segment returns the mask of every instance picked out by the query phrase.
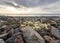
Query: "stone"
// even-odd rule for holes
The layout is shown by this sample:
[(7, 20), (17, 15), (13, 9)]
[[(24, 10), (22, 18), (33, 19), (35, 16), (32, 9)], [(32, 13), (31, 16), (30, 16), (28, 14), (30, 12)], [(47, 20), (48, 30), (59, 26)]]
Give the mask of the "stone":
[(51, 37), (46, 35), (45, 37), (44, 35), (44, 38), (46, 42), (47, 43), (56, 43), (58, 42)]
[(14, 33), (16, 33), (20, 32), (20, 29), (18, 28), (17, 27), (14, 31)]
[(23, 39), (22, 39), (21, 35), (18, 35), (14, 41), (14, 43), (24, 43)]
[(41, 36), (47, 35), (47, 30), (46, 29), (42, 29), (37, 31)]
[(60, 39), (60, 30), (54, 27), (52, 27), (51, 30), (52, 36), (53, 34), (56, 38)]
[(4, 43), (6, 42), (2, 39), (0, 39), (0, 43)]
[(0, 28), (0, 34), (1, 36), (2, 32), (4, 32), (5, 29), (4, 28)]
[(17, 33), (12, 36), (6, 40), (6, 43), (14, 43), (14, 41), (18, 35), (21, 35), (20, 31), (19, 33)]
[(55, 40), (58, 42), (56, 43), (60, 43), (60, 40)]
[(21, 29), (23, 32), (23, 37), (26, 43), (45, 43), (45, 40), (38, 34), (40, 33), (38, 33), (29, 26), (26, 27)]
[(6, 37), (9, 38), (13, 36), (15, 34), (20, 33), (18, 32), (22, 33), (19, 28), (15, 28), (17, 29), (11, 29), (8, 33)]
[(9, 38), (13, 36), (14, 34), (14, 29), (11, 29), (8, 33), (6, 37)]
[(55, 40), (50, 40), (50, 43), (59, 43)]

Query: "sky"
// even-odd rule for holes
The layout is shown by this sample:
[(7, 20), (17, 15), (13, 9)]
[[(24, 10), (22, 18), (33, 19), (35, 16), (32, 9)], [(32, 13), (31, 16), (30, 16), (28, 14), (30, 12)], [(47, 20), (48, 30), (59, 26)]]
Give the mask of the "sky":
[[(0, 0), (0, 7), (1, 9), (1, 5), (5, 7), (5, 9), (12, 11), (17, 12), (19, 15), (21, 13), (26, 14), (24, 13), (29, 14), (60, 14), (60, 0)], [(7, 6), (8, 6), (8, 7), (7, 8)], [(8, 9), (8, 8), (9, 8), (10, 9)]]

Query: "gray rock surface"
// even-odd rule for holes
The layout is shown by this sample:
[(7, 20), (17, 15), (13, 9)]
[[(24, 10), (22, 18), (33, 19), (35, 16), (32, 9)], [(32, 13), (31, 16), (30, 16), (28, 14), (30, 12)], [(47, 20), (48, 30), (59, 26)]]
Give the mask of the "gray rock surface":
[(6, 43), (14, 43), (15, 38), (19, 35), (21, 35), (20, 31), (19, 33), (14, 34), (14, 35), (6, 40)]
[(58, 28), (53, 27), (51, 28), (51, 32), (56, 38), (60, 39), (60, 30), (56, 29)]
[(4, 43), (6, 42), (2, 39), (0, 39), (0, 43)]
[(44, 36), (44, 40), (45, 39), (47, 43), (59, 43), (51, 37), (49, 36)]
[(41, 36), (47, 35), (47, 30), (46, 29), (42, 29), (37, 31)]
[(23, 32), (23, 36), (26, 42), (27, 43), (45, 43), (44, 39), (36, 32), (37, 31), (32, 30), (32, 28), (28, 26), (26, 27), (21, 29)]
[(55, 40), (59, 43), (60, 43), (60, 40)]

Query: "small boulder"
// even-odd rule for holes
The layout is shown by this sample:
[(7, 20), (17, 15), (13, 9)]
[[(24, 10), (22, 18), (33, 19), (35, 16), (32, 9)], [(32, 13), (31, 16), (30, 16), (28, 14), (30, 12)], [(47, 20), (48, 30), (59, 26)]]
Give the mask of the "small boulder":
[(44, 38), (46, 42), (47, 43), (56, 43), (58, 42), (51, 37), (46, 35), (45, 37), (44, 35)]
[(0, 39), (0, 43), (4, 43), (6, 42), (2, 39)]
[(22, 38), (20, 34), (19, 36), (18, 36), (15, 38), (14, 43), (24, 43), (24, 42)]
[(60, 40), (55, 40), (59, 43), (60, 43)]
[(42, 29), (37, 31), (41, 36), (47, 35), (47, 30), (46, 29)]
[(32, 27), (27, 26), (27, 27), (21, 29), (23, 32), (23, 37), (26, 43), (45, 43), (45, 41), (36, 31), (31, 28)]
[(52, 27), (51, 30), (52, 36), (53, 34), (56, 38), (60, 39), (60, 30), (54, 27)]
[(14, 43), (14, 39), (15, 40), (17, 36), (21, 35), (20, 31), (19, 33), (17, 33), (12, 36), (6, 40), (6, 43)]

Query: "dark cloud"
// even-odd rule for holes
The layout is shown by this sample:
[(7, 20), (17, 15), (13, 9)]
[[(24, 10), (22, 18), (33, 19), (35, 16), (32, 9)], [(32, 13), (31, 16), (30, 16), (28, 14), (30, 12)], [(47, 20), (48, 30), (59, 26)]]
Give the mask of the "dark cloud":
[[(59, 3), (60, 5), (60, 0), (0, 0), (0, 5), (7, 5), (11, 7), (12, 6), (16, 8), (19, 8), (17, 7), (22, 8), (20, 7), (22, 4), (23, 8), (25, 6), (27, 9), (27, 11), (32, 11), (28, 13), (32, 13), (33, 11), (33, 13), (40, 12), (38, 13), (43, 12), (41, 13), (45, 12), (48, 13), (46, 12), (50, 13), (53, 12), (51, 13), (55, 13), (59, 12), (60, 14), (60, 7)], [(12, 2), (14, 2), (19, 6), (14, 6)], [(30, 10), (29, 8), (30, 6)]]
[(58, 0), (15, 0), (16, 3), (21, 4), (25, 6), (31, 7), (36, 6), (42, 6), (53, 3), (57, 1), (60, 1)]
[(60, 1), (58, 0), (0, 0), (0, 4), (7, 4), (11, 5), (12, 4), (8, 2), (13, 1), (20, 5), (22, 5), (28, 7), (41, 6), (42, 6), (53, 3), (57, 1)]

